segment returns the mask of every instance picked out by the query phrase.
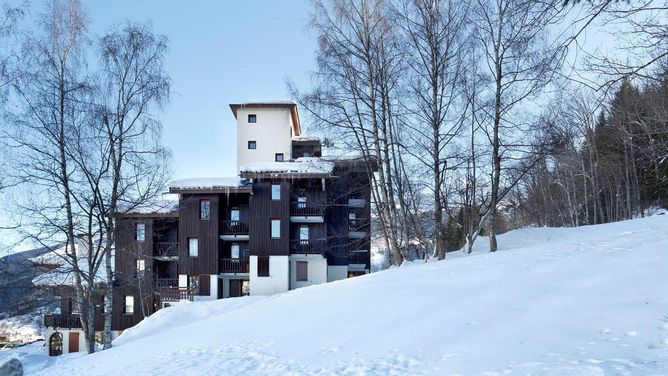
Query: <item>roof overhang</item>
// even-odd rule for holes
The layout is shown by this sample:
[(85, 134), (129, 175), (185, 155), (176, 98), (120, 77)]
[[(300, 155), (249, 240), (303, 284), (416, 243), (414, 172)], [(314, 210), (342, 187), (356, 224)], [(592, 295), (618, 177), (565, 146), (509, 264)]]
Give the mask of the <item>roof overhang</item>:
[(252, 193), (252, 186), (247, 186), (243, 187), (227, 187), (205, 188), (178, 188), (170, 187), (169, 190), (170, 193), (181, 194), (221, 194), (244, 193)]

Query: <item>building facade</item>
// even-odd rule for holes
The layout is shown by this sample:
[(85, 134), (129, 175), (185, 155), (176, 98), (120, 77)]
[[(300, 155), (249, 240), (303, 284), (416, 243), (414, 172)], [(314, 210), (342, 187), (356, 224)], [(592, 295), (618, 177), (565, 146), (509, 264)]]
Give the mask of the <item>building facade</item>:
[(237, 177), (185, 179), (172, 182), (168, 191), (179, 196), (178, 203), (164, 204), (155, 209), (126, 213), (118, 228), (115, 256), (115, 277), (112, 329), (119, 332), (132, 326), (157, 310), (183, 300), (200, 301), (252, 295), (268, 295), (370, 273), (370, 176), (375, 168), (362, 159), (323, 157), (319, 139), (303, 137), (295, 102), (274, 102), (258, 102), (229, 105), (237, 121)]

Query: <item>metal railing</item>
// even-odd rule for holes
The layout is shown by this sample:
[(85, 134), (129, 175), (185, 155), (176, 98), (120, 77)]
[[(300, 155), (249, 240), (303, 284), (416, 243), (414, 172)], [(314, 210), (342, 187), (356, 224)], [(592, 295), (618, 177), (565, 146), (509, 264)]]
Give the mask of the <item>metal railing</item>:
[(350, 252), (349, 255), (349, 264), (365, 264), (365, 265), (369, 262), (369, 258), (370, 256), (368, 251), (359, 251), (355, 252)]
[(323, 216), (324, 214), (325, 205), (321, 203), (299, 202), (291, 202), (290, 214), (293, 216)]
[(249, 262), (248, 258), (222, 258), (219, 262), (219, 271), (223, 273), (249, 273)]
[(221, 234), (226, 235), (249, 235), (249, 225), (247, 221), (221, 221)]
[(292, 240), (290, 243), (290, 247), (291, 253), (302, 254), (318, 254), (326, 252), (327, 248), (327, 243), (326, 239), (317, 239), (315, 240)]

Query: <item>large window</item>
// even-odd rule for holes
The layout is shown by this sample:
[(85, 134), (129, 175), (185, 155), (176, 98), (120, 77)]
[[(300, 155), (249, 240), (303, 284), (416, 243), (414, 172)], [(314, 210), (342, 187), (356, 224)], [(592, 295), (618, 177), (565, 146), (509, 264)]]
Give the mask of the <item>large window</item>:
[(248, 149), (254, 150), (257, 149), (257, 145), (256, 141), (248, 141)]
[(300, 228), (299, 237), (300, 235), (300, 241), (304, 242), (309, 240), (309, 227), (305, 225), (302, 225)]
[(253, 124), (257, 122), (257, 115), (255, 114), (248, 114), (248, 123), (249, 123)]
[(231, 258), (236, 259), (238, 259), (240, 256), (240, 248), (239, 244), (232, 244), (231, 247)]
[(258, 260), (257, 273), (258, 277), (268, 277), (270, 276), (269, 263), (269, 256), (258, 256), (257, 259)]
[(209, 220), (210, 218), (210, 200), (206, 199), (208, 200), (200, 200), (200, 219), (205, 220)]
[(296, 280), (301, 282), (308, 281), (308, 262), (306, 261), (296, 261)]
[(133, 314), (134, 312), (134, 296), (132, 295), (126, 295), (124, 298), (124, 314)]
[(271, 187), (271, 199), (274, 200), (280, 200), (281, 198), (281, 188), (280, 184), (272, 184)]
[(277, 239), (281, 237), (280, 231), (281, 233), (281, 220), (279, 219), (272, 219), (271, 222), (271, 238), (276, 239)]
[(145, 223), (137, 223), (136, 226), (136, 238), (135, 236), (136, 241), (142, 242), (145, 241)]
[(278, 162), (283, 162), (284, 160), (284, 154), (282, 153), (276, 153), (275, 156), (275, 161)]
[(188, 238), (188, 252), (190, 257), (197, 257), (198, 255), (198, 238)]

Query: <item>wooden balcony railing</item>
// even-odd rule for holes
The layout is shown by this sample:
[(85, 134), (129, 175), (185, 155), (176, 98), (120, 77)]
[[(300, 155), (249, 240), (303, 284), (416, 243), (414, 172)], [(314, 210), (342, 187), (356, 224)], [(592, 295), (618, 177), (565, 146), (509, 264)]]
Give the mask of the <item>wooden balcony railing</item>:
[(324, 214), (325, 205), (320, 203), (300, 202), (292, 202), (291, 205), (290, 214), (293, 216), (323, 216)]
[(178, 257), (178, 242), (153, 242), (154, 257)]
[(349, 264), (365, 264), (365, 265), (369, 262), (369, 258), (370, 256), (368, 251), (359, 251), (355, 252), (350, 252), (349, 255)]
[(160, 289), (160, 298), (162, 302), (178, 302), (183, 300), (187, 300), (192, 301), (195, 294), (194, 290), (191, 288), (174, 288), (164, 287)]
[(236, 258), (238, 259), (230, 258), (222, 258), (219, 262), (219, 271), (223, 273), (249, 273), (249, 262), (248, 258)]
[(316, 240), (294, 240), (290, 242), (291, 249), (291, 253), (302, 254), (318, 254), (325, 253), (327, 249), (327, 243), (326, 239), (318, 239)]
[(51, 314), (47, 315), (44, 315), (44, 323), (45, 327), (58, 328), (82, 328), (80, 318), (78, 314)]
[(221, 234), (226, 235), (249, 235), (249, 225), (247, 221), (221, 221)]

